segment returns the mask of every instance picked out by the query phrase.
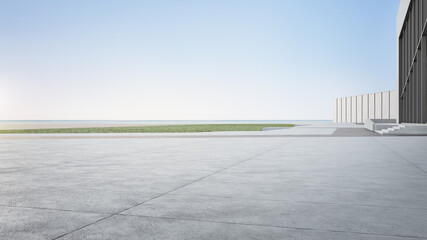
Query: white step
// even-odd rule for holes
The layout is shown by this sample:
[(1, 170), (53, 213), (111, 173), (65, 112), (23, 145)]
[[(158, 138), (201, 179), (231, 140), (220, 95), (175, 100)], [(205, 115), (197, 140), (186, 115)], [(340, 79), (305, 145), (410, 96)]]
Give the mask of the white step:
[(385, 129), (374, 131), (380, 134), (382, 134), (392, 132), (399, 129), (406, 127), (405, 125), (399, 124), (396, 126), (395, 126)]

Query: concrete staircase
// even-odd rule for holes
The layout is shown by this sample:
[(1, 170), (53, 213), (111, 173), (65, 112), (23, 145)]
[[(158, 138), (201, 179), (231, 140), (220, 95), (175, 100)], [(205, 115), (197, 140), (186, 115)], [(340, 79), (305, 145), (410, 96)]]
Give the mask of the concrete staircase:
[(383, 134), (385, 134), (390, 133), (395, 131), (406, 127), (405, 125), (399, 124), (396, 126), (391, 126), (391, 127), (379, 130), (374, 131), (382, 135)]
[(384, 133), (380, 133), (381, 131), (385, 129), (389, 129), (394, 127), (398, 127), (399, 125), (396, 121), (395, 119), (366, 119), (364, 125), (365, 128), (371, 131), (382, 134)]

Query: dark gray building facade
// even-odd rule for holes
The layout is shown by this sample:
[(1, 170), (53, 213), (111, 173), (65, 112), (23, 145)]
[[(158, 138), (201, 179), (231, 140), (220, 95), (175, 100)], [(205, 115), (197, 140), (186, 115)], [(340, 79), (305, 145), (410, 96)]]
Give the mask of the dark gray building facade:
[(399, 107), (399, 122), (404, 123), (427, 123), (427, 27), (427, 0), (402, 0), (399, 9), (397, 21), (398, 40), (397, 44), (398, 52), (398, 85)]

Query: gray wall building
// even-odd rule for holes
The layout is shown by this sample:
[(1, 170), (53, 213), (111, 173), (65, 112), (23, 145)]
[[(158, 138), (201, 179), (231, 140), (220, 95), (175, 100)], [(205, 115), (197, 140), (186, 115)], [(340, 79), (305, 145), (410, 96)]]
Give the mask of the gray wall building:
[(398, 106), (397, 102), (398, 98), (396, 89), (393, 91), (387, 91), (375, 93), (340, 98), (336, 98), (334, 104), (334, 122), (345, 123), (364, 123), (368, 119), (397, 119), (398, 111), (397, 106)]
[(398, 65), (397, 69), (399, 104), (399, 110), (398, 121), (406, 123), (427, 123), (427, 31), (426, 27), (427, 19), (427, 0), (401, 0), (397, 18), (397, 56)]

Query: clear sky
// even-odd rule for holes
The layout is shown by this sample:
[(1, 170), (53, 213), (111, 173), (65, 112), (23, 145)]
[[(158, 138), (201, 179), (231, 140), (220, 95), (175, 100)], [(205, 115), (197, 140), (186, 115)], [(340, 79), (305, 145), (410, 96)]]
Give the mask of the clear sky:
[(396, 89), (396, 64), (395, 23), (399, 0), (254, 0), (168, 1), (164, 0), (140, 1), (75, 0), (69, 1), (0, 0), (0, 120), (35, 119), (101, 120), (208, 119), (333, 119), (333, 98)]

